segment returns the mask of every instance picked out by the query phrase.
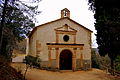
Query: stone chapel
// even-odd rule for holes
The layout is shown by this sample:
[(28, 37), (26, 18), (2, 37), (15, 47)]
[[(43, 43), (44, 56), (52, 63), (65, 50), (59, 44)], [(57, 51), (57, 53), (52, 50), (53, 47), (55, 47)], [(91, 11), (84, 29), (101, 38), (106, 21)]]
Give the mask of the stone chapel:
[(66, 70), (74, 70), (72, 71), (78, 70), (91, 69), (91, 35), (92, 31), (80, 24), (76, 22), (70, 18), (70, 11), (66, 8), (62, 10), (61, 11), (61, 18), (44, 24), (37, 26), (34, 28), (33, 29), (28, 37), (27, 46), (27, 50), (26, 50), (28, 55), (35, 56), (39, 56), (39, 57), (41, 60), (41, 67), (46, 67), (51, 69)]

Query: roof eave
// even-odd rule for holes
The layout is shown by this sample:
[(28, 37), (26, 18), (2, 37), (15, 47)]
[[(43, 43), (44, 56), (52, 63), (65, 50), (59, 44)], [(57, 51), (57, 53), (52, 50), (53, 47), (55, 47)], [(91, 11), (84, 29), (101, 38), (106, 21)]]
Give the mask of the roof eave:
[(80, 25), (81, 26), (92, 33), (94, 32), (80, 24), (73, 20), (68, 17), (62, 17), (64, 18), (57, 19), (43, 24), (39, 25), (35, 27), (34, 27), (30, 34), (29, 36), (28, 34), (29, 39), (31, 36), (37, 28), (38, 27), (52, 23), (63, 19), (68, 19), (76, 24)]

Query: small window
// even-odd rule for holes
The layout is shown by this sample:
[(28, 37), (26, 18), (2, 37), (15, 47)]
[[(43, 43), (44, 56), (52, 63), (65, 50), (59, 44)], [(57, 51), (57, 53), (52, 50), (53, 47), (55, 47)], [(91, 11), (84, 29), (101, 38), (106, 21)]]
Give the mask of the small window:
[(67, 35), (66, 34), (63, 38), (63, 40), (67, 42), (69, 40), (69, 36)]

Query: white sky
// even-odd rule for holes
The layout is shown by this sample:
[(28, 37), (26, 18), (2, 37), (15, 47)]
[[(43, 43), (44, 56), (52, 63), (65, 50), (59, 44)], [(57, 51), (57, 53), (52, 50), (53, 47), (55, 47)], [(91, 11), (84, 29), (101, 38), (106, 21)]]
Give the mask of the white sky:
[(70, 10), (70, 18), (75, 21), (79, 23), (84, 26), (93, 31), (92, 38), (92, 43), (93, 41), (92, 47), (97, 47), (97, 46), (95, 38), (94, 33), (96, 33), (94, 26), (94, 22), (95, 22), (94, 18), (93, 14), (94, 15), (92, 11), (88, 10), (89, 6), (87, 0), (42, 0), (39, 4), (39, 10), (43, 12), (41, 14), (37, 16), (37, 19), (38, 23), (36, 23), (36, 26), (41, 24), (49, 22), (60, 18), (61, 17), (60, 13), (62, 9), (66, 8)]

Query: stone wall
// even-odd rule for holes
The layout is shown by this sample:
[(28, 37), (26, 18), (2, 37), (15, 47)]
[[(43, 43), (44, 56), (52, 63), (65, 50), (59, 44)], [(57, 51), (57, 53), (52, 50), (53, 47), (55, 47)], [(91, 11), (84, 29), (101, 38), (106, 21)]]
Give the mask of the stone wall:
[[(87, 66), (89, 65), (90, 68), (91, 64), (90, 62), (91, 60), (91, 32), (83, 27), (82, 25), (77, 24), (74, 22), (66, 18), (63, 19), (59, 20), (58, 20), (51, 22), (42, 25), (37, 27), (30, 39), (31, 43), (30, 41), (29, 55), (30, 54), (34, 56), (39, 55), (40, 59), (44, 62), (41, 62), (42, 67), (43, 66), (47, 66), (48, 64), (48, 51), (49, 53), (47, 43), (56, 43), (56, 34), (55, 29), (61, 27), (66, 24), (76, 30), (77, 30), (76, 37), (76, 44), (84, 44), (83, 51), (82, 50), (83, 56), (84, 61), (82, 62), (88, 63)], [(56, 63), (55, 64), (56, 55), (56, 51), (55, 49), (51, 51), (52, 55), (52, 66), (54, 67)], [(62, 34), (64, 35), (60, 35), (59, 38), (59, 42), (62, 43), (66, 43), (63, 40), (63, 36), (67, 34)], [(76, 58), (79, 59), (80, 59), (80, 50), (77, 50), (76, 55), (77, 53)], [(68, 42), (71, 43), (73, 43), (74, 40), (72, 39)], [(59, 56), (60, 54), (63, 49), (60, 49), (59, 52)], [(80, 60), (77, 60), (77, 64), (78, 66), (80, 65), (78, 61)], [(73, 54), (73, 49), (68, 49), (72, 51)], [(71, 35), (70, 38), (72, 38), (72, 37)], [(80, 68), (78, 67), (77, 67), (78, 69)], [(87, 65), (82, 65), (85, 66)]]

